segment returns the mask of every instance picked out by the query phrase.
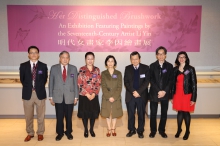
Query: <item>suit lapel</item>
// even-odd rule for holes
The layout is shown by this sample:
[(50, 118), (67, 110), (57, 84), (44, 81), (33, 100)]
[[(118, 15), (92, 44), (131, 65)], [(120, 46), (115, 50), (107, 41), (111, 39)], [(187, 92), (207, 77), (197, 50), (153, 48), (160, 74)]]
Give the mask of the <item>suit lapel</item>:
[(143, 73), (142, 70), (143, 69), (141, 63), (139, 65), (139, 86), (141, 82), (140, 79), (141, 81), (140, 75)]
[(62, 74), (61, 64), (60, 63), (57, 67), (57, 71), (59, 78), (60, 76), (61, 81), (63, 81)]
[(41, 71), (41, 64), (38, 60), (37, 66), (36, 75), (36, 81), (39, 80), (39, 74), (38, 73), (40, 69)]
[(29, 60), (27, 64), (28, 72), (30, 75), (32, 79), (32, 71), (30, 62)]
[(134, 68), (132, 64), (130, 67), (130, 74), (132, 78), (132, 84), (134, 80)]
[(68, 63), (67, 76), (66, 80), (67, 82), (69, 77), (70, 79), (71, 68), (70, 70), (70, 65)]

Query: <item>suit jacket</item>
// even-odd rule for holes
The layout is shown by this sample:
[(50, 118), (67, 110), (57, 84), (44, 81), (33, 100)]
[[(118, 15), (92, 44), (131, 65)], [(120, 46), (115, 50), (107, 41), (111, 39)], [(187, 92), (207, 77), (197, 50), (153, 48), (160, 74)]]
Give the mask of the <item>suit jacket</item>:
[[(20, 69), (19, 67), (20, 73), (20, 80), (22, 84), (22, 99), (26, 100), (30, 100), (32, 93), (33, 86), (32, 79), (32, 74), (30, 61), (28, 61), (21, 64), (20, 65)], [(39, 61), (38, 60), (37, 67), (35, 83), (35, 89), (37, 96), (39, 100), (45, 99), (47, 97), (46, 94), (45, 85), (47, 81), (48, 75), (48, 70), (47, 65)]]
[(61, 65), (60, 64), (56, 64), (51, 67), (49, 81), (49, 97), (52, 97), (54, 102), (57, 103), (61, 103), (63, 102), (63, 98), (64, 96), (65, 103), (68, 104), (73, 104), (76, 96), (77, 99), (78, 98), (78, 94), (77, 77), (77, 69), (75, 66), (68, 64), (67, 73), (67, 77), (65, 83), (63, 80), (62, 76)]
[[(147, 102), (148, 87), (150, 79), (149, 67), (146, 65), (140, 63), (139, 66), (139, 88), (140, 89), (136, 90), (144, 101)], [(134, 87), (133, 89), (134, 73), (134, 69), (133, 65), (128, 65), (127, 67), (126, 65), (124, 76), (124, 84), (126, 88), (126, 94), (125, 101), (128, 102), (130, 101), (133, 96), (133, 91), (135, 91)]]
[[(106, 70), (101, 73), (101, 81), (102, 93), (103, 93), (102, 97), (101, 112), (101, 116), (107, 118), (110, 116), (110, 112), (112, 112), (112, 118), (116, 118), (121, 116), (123, 115), (122, 108), (121, 98), (122, 84), (122, 75), (120, 71), (116, 70), (114, 70), (114, 72), (112, 76), (110, 74), (108, 70)], [(109, 100), (110, 97), (113, 97), (115, 100), (112, 104)]]
[[(158, 60), (150, 65), (150, 93), (149, 91), (150, 97), (150, 101), (159, 102), (161, 100), (169, 100), (171, 97), (171, 90), (173, 82), (173, 65), (166, 61), (163, 64), (162, 68), (161, 68)], [(165, 91), (166, 93), (164, 97), (162, 98), (158, 98), (158, 92), (161, 91)]]

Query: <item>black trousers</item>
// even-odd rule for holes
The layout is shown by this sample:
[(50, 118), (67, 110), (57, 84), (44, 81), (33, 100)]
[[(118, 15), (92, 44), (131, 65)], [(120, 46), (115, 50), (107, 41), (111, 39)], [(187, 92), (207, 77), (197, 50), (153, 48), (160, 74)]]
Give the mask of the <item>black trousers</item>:
[[(160, 101), (161, 107), (161, 116), (159, 125), (158, 130), (160, 132), (165, 132), (165, 128), (167, 119), (167, 112), (168, 108), (169, 100), (162, 100)], [(158, 102), (156, 102), (150, 101), (150, 124), (151, 132), (155, 132), (156, 134), (157, 130), (157, 122), (156, 120), (157, 116)]]
[(75, 105), (71, 104), (65, 104), (65, 101), (64, 98), (62, 103), (55, 103), (56, 117), (57, 121), (56, 126), (56, 133), (59, 134), (63, 134), (64, 132), (64, 118), (65, 116), (66, 124), (66, 129), (65, 133), (67, 134), (71, 134), (72, 132), (72, 120), (73, 106)]
[(138, 120), (138, 125), (137, 132), (142, 132), (144, 131), (145, 121), (145, 110), (146, 104), (142, 98), (141, 97), (137, 98), (132, 97), (132, 99), (128, 102), (126, 103), (128, 115), (128, 130), (132, 130), (132, 131), (136, 130), (135, 125), (135, 116), (136, 110), (137, 108)]

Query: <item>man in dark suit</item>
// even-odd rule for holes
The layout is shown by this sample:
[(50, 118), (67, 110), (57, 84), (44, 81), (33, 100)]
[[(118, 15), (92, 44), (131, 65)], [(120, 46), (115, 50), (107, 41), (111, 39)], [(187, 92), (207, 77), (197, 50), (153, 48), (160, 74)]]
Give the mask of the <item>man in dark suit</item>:
[[(74, 66), (69, 64), (70, 58), (70, 54), (66, 51), (62, 51), (59, 56), (60, 58), (60, 64), (57, 64), (52, 66), (50, 71), (49, 84), (49, 95), (51, 104), (55, 106), (57, 123), (56, 124), (56, 133), (58, 134), (56, 137), (56, 141), (57, 141), (61, 140), (64, 134), (65, 132), (65, 134), (69, 140), (73, 140), (72, 131), (72, 118), (73, 108), (74, 104), (76, 104), (78, 99), (78, 95), (77, 74), (77, 68)], [(66, 130), (64, 133), (64, 116), (66, 120)]]
[(163, 138), (167, 138), (167, 134), (165, 133), (165, 129), (167, 117), (167, 113), (169, 100), (171, 97), (171, 91), (173, 75), (173, 65), (166, 61), (166, 59), (167, 49), (161, 46), (156, 49), (156, 55), (157, 61), (151, 64), (150, 67), (150, 93), (149, 91), (150, 97), (150, 124), (151, 132), (149, 135), (150, 138), (154, 138), (157, 131), (157, 124), (156, 119), (158, 106), (158, 102), (160, 102), (161, 106), (161, 116), (159, 125), (158, 129), (159, 133)]
[[(139, 139), (144, 137), (143, 132), (144, 132), (145, 120), (145, 108), (147, 100), (148, 87), (150, 78), (149, 70), (149, 66), (140, 63), (140, 59), (141, 57), (139, 53), (135, 51), (130, 54), (131, 65), (126, 66), (124, 76), (124, 82), (126, 89), (126, 95), (125, 99), (127, 108), (128, 116), (128, 129), (129, 131), (126, 136), (130, 137), (135, 134), (136, 134), (136, 130), (137, 130), (138, 135)], [(136, 129), (135, 127), (135, 114), (137, 108), (138, 120), (138, 128)]]
[(34, 108), (35, 104), (36, 105), (38, 129), (36, 133), (37, 133), (38, 137), (38, 141), (42, 141), (43, 139), (43, 134), (45, 130), (45, 125), (44, 121), (45, 113), (45, 102), (46, 94), (45, 85), (47, 81), (48, 76), (48, 72), (47, 65), (39, 61), (38, 62), (39, 56), (39, 49), (35, 46), (30, 46), (28, 49), (28, 56), (30, 60), (21, 64), (20, 65), (20, 80), (22, 84), (22, 95), (24, 110), (26, 122), (26, 130), (28, 134), (24, 141), (26, 142), (32, 140), (30, 139), (34, 137), (35, 132), (33, 128)]

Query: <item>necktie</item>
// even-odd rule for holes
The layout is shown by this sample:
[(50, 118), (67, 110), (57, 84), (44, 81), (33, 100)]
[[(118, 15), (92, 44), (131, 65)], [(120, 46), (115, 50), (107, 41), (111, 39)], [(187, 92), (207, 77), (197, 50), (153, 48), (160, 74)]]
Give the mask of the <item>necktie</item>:
[(33, 86), (33, 90), (35, 90), (35, 86), (36, 74), (36, 67), (35, 63), (33, 63), (32, 76)]
[(64, 83), (66, 80), (66, 69), (64, 65), (63, 67), (63, 74), (62, 75)]
[(137, 67), (135, 67), (135, 70), (137, 70)]

